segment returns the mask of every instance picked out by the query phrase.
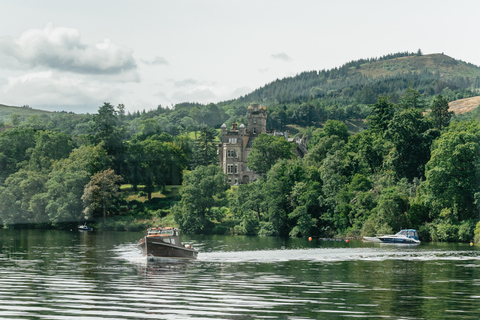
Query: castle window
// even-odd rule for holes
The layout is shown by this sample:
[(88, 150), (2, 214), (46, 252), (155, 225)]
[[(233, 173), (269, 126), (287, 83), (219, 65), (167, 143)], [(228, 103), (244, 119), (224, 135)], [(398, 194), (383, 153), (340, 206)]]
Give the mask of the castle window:
[(239, 173), (238, 172), (238, 164), (235, 164), (234, 171), (235, 174)]
[(227, 158), (234, 158), (234, 157), (238, 158), (238, 152), (235, 150), (227, 150)]
[(253, 118), (253, 123), (256, 124), (257, 123), (257, 119), (255, 118)]
[(256, 134), (256, 128), (253, 128), (253, 134)]
[(229, 143), (231, 143), (236, 144), (237, 142), (237, 138), (229, 138)]
[(227, 165), (227, 174), (232, 174), (233, 172), (234, 166), (230, 164), (231, 165)]

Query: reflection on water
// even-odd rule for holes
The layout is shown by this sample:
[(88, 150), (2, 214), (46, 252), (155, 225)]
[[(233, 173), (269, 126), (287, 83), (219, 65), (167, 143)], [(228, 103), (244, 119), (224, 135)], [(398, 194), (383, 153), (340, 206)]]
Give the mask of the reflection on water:
[(0, 319), (269, 319), (337, 319), (341, 318), (446, 319), (477, 319), (480, 312), (480, 295), (479, 252), (477, 248), (461, 244), (425, 244), (415, 247), (384, 246), (376, 244), (315, 241), (309, 242), (302, 239), (231, 237), (193, 237), (189, 239), (200, 250), (199, 259), (184, 261), (147, 261), (134, 246), (142, 233), (88, 233), (30, 230), (22, 231), (0, 230)]

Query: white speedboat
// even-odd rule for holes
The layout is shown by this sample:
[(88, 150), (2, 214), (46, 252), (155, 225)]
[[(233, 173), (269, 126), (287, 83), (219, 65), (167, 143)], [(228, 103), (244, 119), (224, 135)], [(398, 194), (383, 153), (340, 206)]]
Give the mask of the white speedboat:
[(414, 229), (404, 229), (394, 235), (385, 235), (374, 237), (364, 237), (364, 241), (368, 241), (385, 243), (400, 244), (420, 244), (421, 242), (418, 237), (418, 232)]
[(78, 228), (79, 231), (93, 231), (93, 228), (87, 226), (86, 223), (83, 225), (79, 225)]

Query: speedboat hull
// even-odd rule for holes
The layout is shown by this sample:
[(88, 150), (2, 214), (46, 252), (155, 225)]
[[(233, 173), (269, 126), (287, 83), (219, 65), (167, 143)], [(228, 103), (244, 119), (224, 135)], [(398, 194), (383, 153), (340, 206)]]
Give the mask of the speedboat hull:
[(420, 241), (418, 240), (413, 239), (409, 238), (401, 238), (393, 236), (383, 236), (377, 238), (383, 243), (402, 244), (420, 244)]
[(392, 244), (408, 244), (417, 245), (421, 243), (418, 237), (417, 231), (413, 229), (404, 229), (394, 235), (386, 235), (375, 237), (364, 237), (364, 240), (367, 241), (378, 242)]

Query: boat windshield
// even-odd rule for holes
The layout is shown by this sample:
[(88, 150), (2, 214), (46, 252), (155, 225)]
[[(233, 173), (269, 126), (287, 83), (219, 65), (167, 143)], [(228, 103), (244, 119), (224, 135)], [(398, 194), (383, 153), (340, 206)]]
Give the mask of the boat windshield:
[(155, 235), (170, 236), (174, 236), (175, 234), (175, 229), (165, 229), (157, 228), (153, 228), (149, 230), (148, 229), (148, 234), (151, 235)]
[(160, 229), (160, 234), (163, 235), (174, 235), (174, 230), (172, 229), (167, 230), (163, 229), (161, 231)]
[(416, 230), (402, 230), (397, 234), (405, 236), (409, 238), (411, 238), (418, 239), (417, 232)]

